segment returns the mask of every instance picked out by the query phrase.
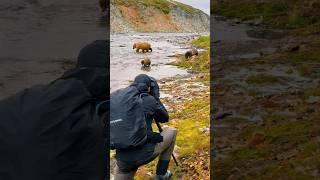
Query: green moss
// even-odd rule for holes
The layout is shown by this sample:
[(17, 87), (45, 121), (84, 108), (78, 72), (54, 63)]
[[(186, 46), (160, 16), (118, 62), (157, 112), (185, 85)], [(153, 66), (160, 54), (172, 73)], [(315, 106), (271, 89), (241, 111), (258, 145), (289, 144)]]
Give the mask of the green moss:
[(246, 82), (249, 84), (270, 84), (278, 82), (278, 79), (275, 77), (271, 75), (263, 74), (259, 74), (257, 75), (251, 75), (247, 77)]
[(196, 47), (205, 49), (206, 51), (199, 54), (200, 55), (194, 58), (196, 59), (190, 60), (184, 59), (184, 57), (179, 57), (184, 60), (182, 60), (174, 64), (175, 65), (182, 68), (190, 68), (194, 71), (209, 73), (210, 69), (210, 37), (208, 36), (202, 36), (197, 39), (193, 40), (191, 43)]
[(308, 35), (315, 34), (319, 33), (320, 27), (320, 23), (317, 23), (313, 24), (309, 24), (303, 27), (298, 28), (295, 30), (293, 32), (294, 35)]
[(172, 8), (180, 8), (185, 11), (187, 16), (192, 16), (199, 11), (191, 6), (184, 4), (180, 2), (174, 1), (176, 2), (172, 3), (167, 0), (112, 0), (111, 3), (114, 3), (118, 5), (129, 6), (136, 6), (136, 4), (140, 4), (149, 7), (154, 7), (166, 14), (169, 14)]
[(196, 39), (191, 42), (192, 44), (199, 48), (208, 49), (210, 48), (210, 36), (202, 36)]
[(311, 96), (320, 96), (320, 88), (313, 88), (311, 89), (306, 89), (303, 94), (304, 94), (304, 97), (307, 98)]
[[(189, 102), (185, 104), (181, 112), (177, 112), (172, 114), (172, 118), (176, 119), (177, 122), (175, 126), (178, 130), (178, 134), (176, 142), (179, 147), (179, 159), (186, 157), (192, 157), (195, 153), (200, 152), (209, 152), (210, 144), (210, 137), (209, 132), (205, 133), (200, 132), (199, 128), (203, 128), (205, 127), (209, 128), (210, 124), (210, 100), (204, 97), (202, 98), (196, 98)], [(176, 167), (175, 171), (180, 172), (181, 169)]]
[(148, 7), (154, 7), (158, 9), (164, 13), (167, 14), (171, 13), (170, 12), (170, 8), (171, 10), (172, 5), (169, 1), (165, 0), (113, 0), (112, 3), (114, 3), (118, 5), (129, 6), (136, 6), (136, 4), (141, 4)]
[(262, 152), (257, 149), (252, 148), (248, 147), (243, 147), (245, 148), (242, 148), (238, 150), (233, 153), (233, 158), (238, 159), (236, 160), (246, 159), (244, 160), (252, 159), (256, 159), (260, 157), (261, 157)]
[(297, 71), (298, 71), (301, 76), (309, 76), (313, 73), (312, 72), (311, 66), (310, 66), (306, 64), (300, 64), (296, 66)]
[(162, 11), (163, 13), (168, 14), (170, 13), (171, 6), (171, 2), (170, 4), (167, 0), (139, 0), (139, 2), (140, 2), (146, 6), (149, 7), (151, 6), (156, 8)]
[[(181, 111), (170, 114), (171, 123), (170, 126), (177, 128), (178, 134), (176, 141), (176, 145), (180, 148), (176, 150), (179, 154), (178, 160), (181, 165), (182, 160), (180, 159), (187, 157), (193, 157), (195, 153), (201, 151), (205, 152), (209, 152), (210, 140), (209, 132), (205, 133), (200, 132), (199, 128), (210, 127), (210, 100), (204, 97), (202, 98), (196, 98), (184, 104)], [(177, 167), (171, 161), (173, 171), (176, 178), (183, 175), (183, 166)], [(155, 172), (157, 160), (154, 161), (145, 166), (143, 172), (152, 171), (150, 172)], [(140, 174), (138, 179), (144, 179), (145, 173)], [(154, 129), (158, 129), (155, 126)]]
[[(318, 131), (316, 126), (315, 128), (312, 122), (304, 121), (292, 121), (290, 118), (283, 115), (274, 115), (272, 116), (265, 117), (265, 122), (263, 126), (252, 125), (245, 128), (243, 130), (238, 136), (242, 141), (238, 144), (234, 144), (234, 148), (232, 152), (228, 154), (226, 159), (217, 161), (216, 170), (220, 174), (216, 177), (227, 177), (231, 175), (234, 168), (238, 168), (240, 172), (251, 172), (246, 174), (240, 179), (283, 179), (310, 178), (312, 174), (296, 170), (297, 167), (307, 167), (312, 170), (316, 170), (320, 160), (318, 156), (320, 145), (316, 139), (310, 139), (310, 135)], [(250, 145), (249, 141), (256, 133), (265, 134), (265, 139), (262, 143), (255, 146)], [(278, 160), (282, 157), (286, 158)]]
[(179, 7), (188, 13), (187, 14), (187, 15), (192, 16), (197, 12), (197, 9), (193, 8), (193, 7), (176, 1), (174, 3)]
[(209, 73), (210, 67), (210, 55), (208, 51), (205, 52), (200, 54), (199, 56), (195, 57), (195, 59), (191, 60), (182, 60), (174, 64), (177, 66), (183, 68), (190, 68), (194, 71), (203, 72)]
[[(299, 73), (302, 76), (319, 76), (319, 71), (316, 64), (320, 63), (320, 50), (319, 46), (320, 46), (319, 42), (315, 42), (315, 44), (310, 45), (306, 47), (300, 47), (300, 50), (295, 52), (286, 52), (279, 55), (281, 56), (277, 58), (281, 59), (284, 62), (291, 64)], [(272, 57), (270, 58), (276, 58), (274, 57), (270, 56)]]
[[(212, 10), (214, 14), (225, 16), (229, 18), (239, 18), (243, 20), (247, 20), (256, 19), (262, 17), (264, 23), (271, 26), (276, 28), (289, 29), (300, 29), (304, 33), (313, 32), (311, 33), (319, 32), (320, 30), (315, 28), (309, 27), (318, 22), (320, 22), (320, 18), (317, 13), (320, 9), (318, 6), (306, 6), (309, 2), (309, 0), (284, 0), (280, 1), (276, 0), (270, 0), (266, 2), (260, 2), (256, 0), (245, 0), (239, 1), (228, 0), (224, 1), (215, 1), (212, 5)], [(310, 29), (305, 31), (301, 29)]]
[(287, 53), (287, 59), (291, 61), (291, 62), (298, 63), (304, 63), (304, 64), (309, 62), (314, 63), (320, 63), (320, 48), (318, 47), (311, 47), (307, 49), (304, 49), (300, 51), (293, 53)]

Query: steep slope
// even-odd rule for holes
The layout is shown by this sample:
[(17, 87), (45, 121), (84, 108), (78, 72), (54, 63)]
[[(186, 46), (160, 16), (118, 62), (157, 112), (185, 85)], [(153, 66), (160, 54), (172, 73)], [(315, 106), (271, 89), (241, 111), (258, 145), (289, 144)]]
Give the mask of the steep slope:
[(111, 18), (111, 33), (136, 32), (209, 32), (210, 16), (199, 10), (192, 7), (178, 2), (165, 0), (155, 0), (151, 1), (145, 0), (111, 0), (110, 8)]

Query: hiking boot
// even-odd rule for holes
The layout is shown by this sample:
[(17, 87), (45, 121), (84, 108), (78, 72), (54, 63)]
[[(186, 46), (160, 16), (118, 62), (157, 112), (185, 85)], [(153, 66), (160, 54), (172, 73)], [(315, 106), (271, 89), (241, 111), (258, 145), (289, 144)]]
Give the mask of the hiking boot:
[(168, 169), (166, 173), (167, 174), (161, 175), (156, 175), (155, 180), (169, 180), (171, 178), (172, 174)]

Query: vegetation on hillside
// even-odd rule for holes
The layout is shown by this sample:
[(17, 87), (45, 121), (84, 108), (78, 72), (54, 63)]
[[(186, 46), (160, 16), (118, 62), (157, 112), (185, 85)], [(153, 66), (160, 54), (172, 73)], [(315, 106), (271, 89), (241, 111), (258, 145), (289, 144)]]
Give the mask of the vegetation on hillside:
[(119, 5), (130, 6), (134, 6), (137, 4), (141, 4), (147, 7), (154, 7), (166, 14), (169, 14), (172, 8), (177, 8), (177, 7), (181, 8), (187, 12), (188, 12), (189, 15), (191, 15), (197, 11), (196, 9), (191, 6), (179, 2), (175, 2), (173, 3), (166, 0), (151, 0), (153, 1), (147, 0), (112, 0), (111, 2), (116, 4)]
[(267, 1), (249, 0), (236, 1), (232, 0), (226, 0), (222, 1), (213, 1), (211, 10), (213, 14), (221, 15), (230, 18), (239, 18), (244, 21), (246, 20), (261, 19), (263, 23), (272, 27), (275, 28), (295, 30), (294, 32), (300, 34), (309, 34), (316, 33), (320, 32), (320, 1), (316, 0), (271, 0)]

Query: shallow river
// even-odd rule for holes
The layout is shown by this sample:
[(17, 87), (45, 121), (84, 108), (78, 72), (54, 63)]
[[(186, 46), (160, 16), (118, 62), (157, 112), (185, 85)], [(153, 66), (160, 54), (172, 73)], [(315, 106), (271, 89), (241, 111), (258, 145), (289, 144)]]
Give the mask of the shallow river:
[(62, 74), (64, 70), (61, 67), (64, 62), (75, 62), (79, 51), (82, 47), (91, 42), (98, 39), (109, 39), (106, 24), (106, 22), (101, 13), (98, 5), (98, 1), (80, 0), (1, 0), (0, 7), (0, 99), (36, 84), (44, 84), (53, 80)]
[[(130, 33), (128, 34), (117, 34), (111, 35), (111, 54), (110, 67), (111, 91), (127, 86), (138, 74), (147, 74), (157, 79), (166, 78), (181, 75), (186, 75), (188, 74), (187, 70), (178, 68), (171, 65), (167, 65), (168, 63), (177, 60), (173, 55), (185, 53), (190, 47), (190, 41), (198, 36), (197, 34), (175, 33)], [(152, 46), (154, 52), (144, 53), (137, 53), (133, 48), (133, 43), (139, 41), (148, 41)], [(141, 60), (148, 57), (151, 61), (151, 67), (149, 70), (141, 67)]]

